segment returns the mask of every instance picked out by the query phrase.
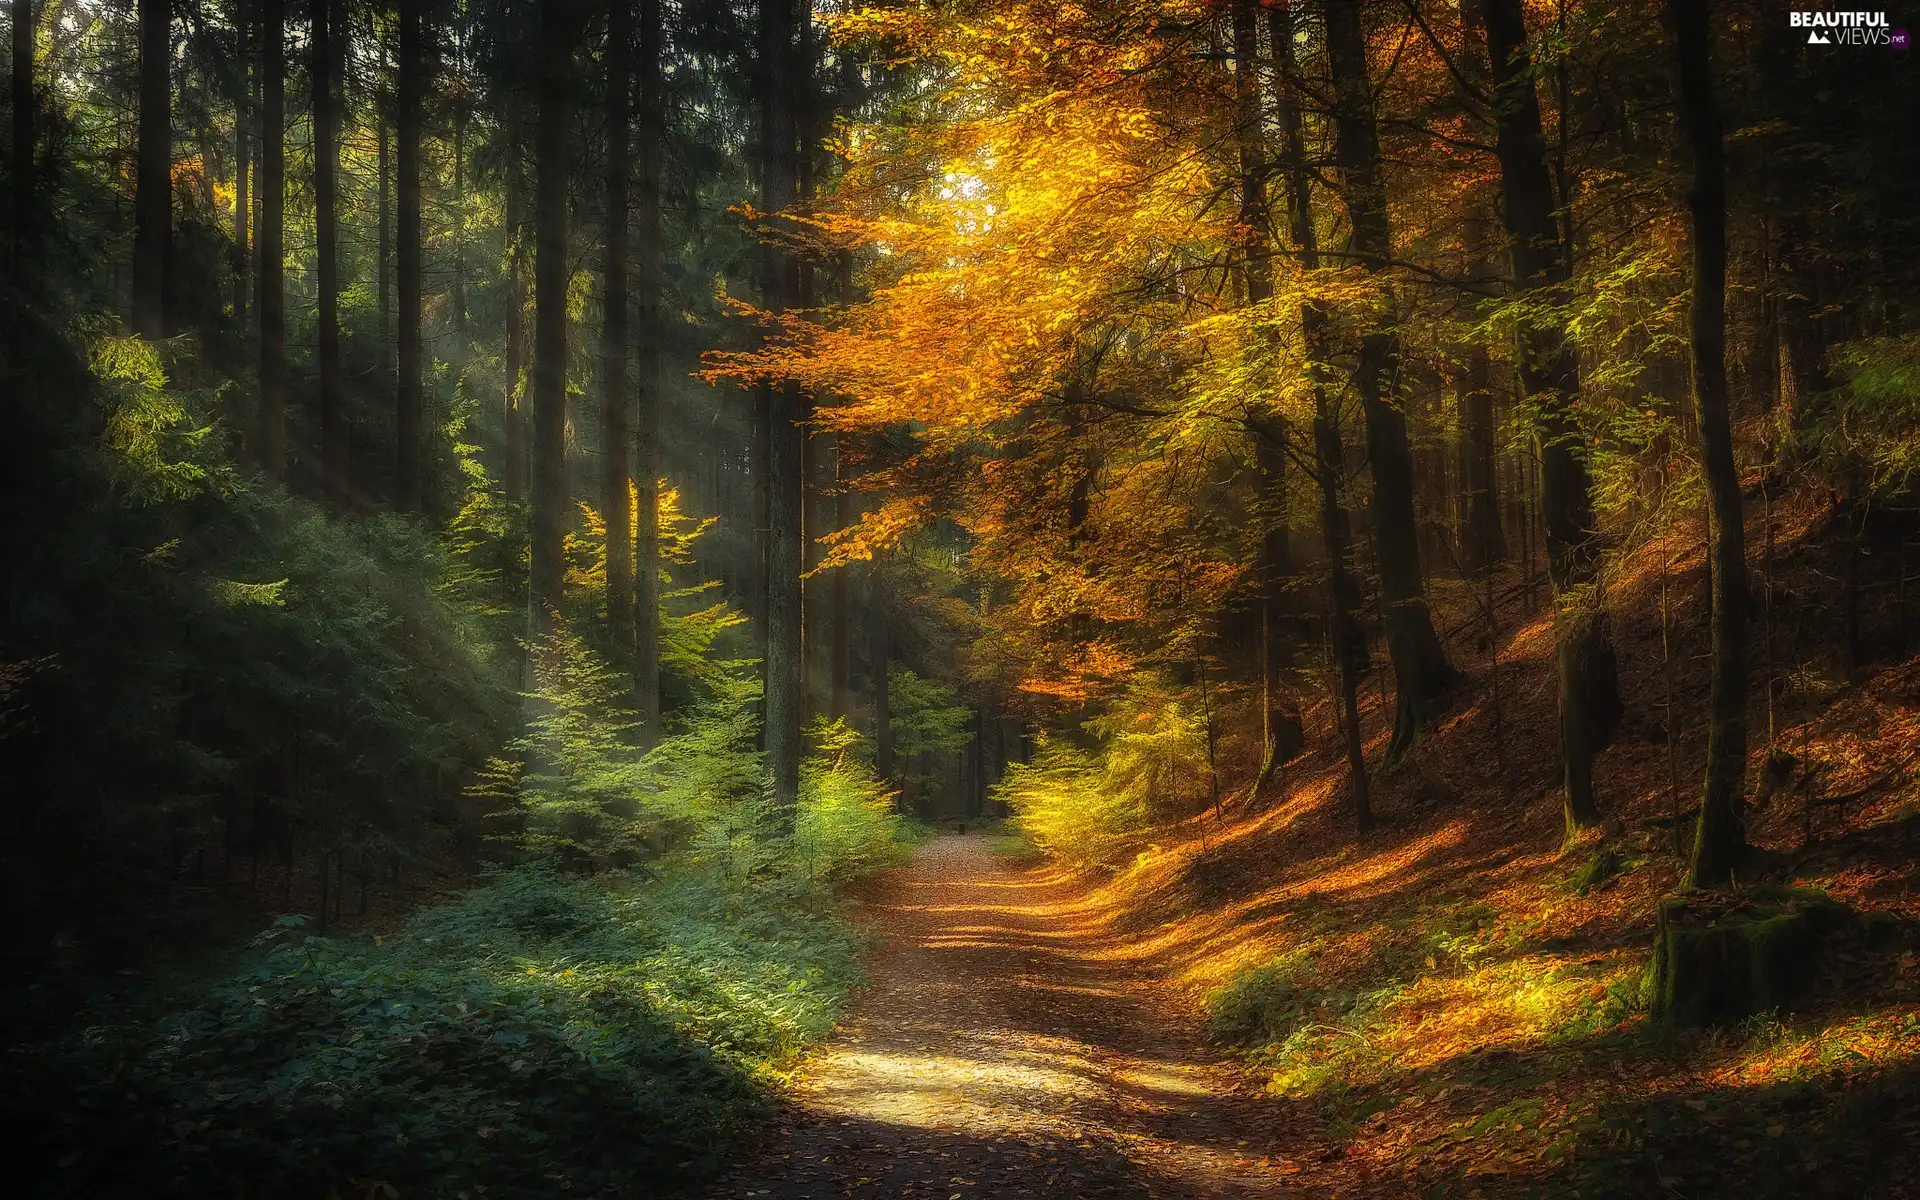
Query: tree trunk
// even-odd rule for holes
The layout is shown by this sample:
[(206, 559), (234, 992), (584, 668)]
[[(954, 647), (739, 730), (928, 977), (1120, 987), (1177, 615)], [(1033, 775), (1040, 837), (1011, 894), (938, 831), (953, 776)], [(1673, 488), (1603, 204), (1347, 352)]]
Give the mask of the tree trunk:
[(385, 54), (383, 46), (378, 49), (381, 78), (374, 101), (373, 116), (377, 148), (377, 236), (375, 265), (378, 326), (379, 368), (383, 375), (392, 376), (394, 372), (391, 280), (393, 261), (391, 198), (392, 186), (392, 143), (389, 135), (390, 109), (385, 72)]
[(661, 183), (665, 115), (662, 83), (664, 28), (660, 0), (640, 0), (640, 32), (639, 240), (637, 260), (640, 312), (638, 370), (633, 456), (637, 503), (634, 578), (634, 683), (643, 744), (651, 745), (660, 736), (660, 639), (659, 482), (661, 475), (660, 432), (667, 300), (664, 289)]
[[(772, 406), (772, 387), (762, 385), (756, 388), (751, 398), (749, 464), (749, 501), (753, 539), (754, 564), (751, 579), (750, 614), (754, 644), (763, 661), (767, 651), (768, 605), (768, 542), (770, 521), (769, 512), (768, 439)], [(772, 250), (763, 248), (763, 254), (770, 254)]]
[[(1367, 667), (1366, 641), (1358, 623), (1359, 591), (1350, 563), (1351, 527), (1340, 494), (1344, 455), (1334, 401), (1325, 385), (1326, 315), (1316, 301), (1303, 302), (1300, 319), (1308, 357), (1314, 412), (1315, 473), (1321, 501), (1321, 524), (1329, 574), (1329, 637), (1337, 671), (1349, 772), (1350, 802), (1357, 832), (1364, 834), (1371, 829), (1369, 786), (1357, 706), (1360, 677)], [(1286, 172), (1290, 237), (1304, 270), (1318, 269), (1317, 239), (1311, 207), (1312, 173), (1306, 156), (1300, 106), (1291, 81), (1294, 71), (1294, 27), (1289, 6), (1269, 8), (1271, 39), (1280, 63), (1279, 112)]]
[(34, 62), (37, 13), (32, 0), (12, 0), (12, 153), (11, 170), (13, 189), (13, 250), (17, 276), (22, 273), (34, 240), (34, 217), (37, 204), (35, 155), (37, 146), (36, 117), (37, 106), (34, 96)]
[[(1322, 381), (1314, 381), (1314, 435), (1324, 546), (1329, 566), (1330, 641), (1337, 668), (1345, 749), (1349, 768), (1350, 802), (1357, 832), (1365, 835), (1371, 827), (1368, 777), (1358, 707), (1359, 681), (1369, 666), (1365, 635), (1358, 622), (1359, 588), (1351, 566), (1349, 520), (1338, 491), (1344, 470), (1342, 442), (1333, 403)], [(1313, 341), (1324, 341), (1322, 315), (1309, 308), (1301, 314)]]
[(347, 506), (346, 478), (348, 439), (341, 372), (338, 302), (338, 233), (336, 203), (338, 161), (333, 36), (345, 36), (345, 28), (331, 29), (330, 0), (312, 0), (310, 11), (309, 64), (316, 244), (318, 394), (324, 495), (337, 509)]
[[(767, 567), (765, 686), (765, 746), (773, 796), (783, 824), (789, 826), (798, 801), (804, 674), (801, 571), (804, 558), (804, 397), (786, 384), (767, 384), (761, 388), (766, 425)], [(800, 82), (794, 69), (799, 55), (794, 0), (763, 0), (762, 37), (763, 210), (770, 215), (782, 212), (796, 201), (798, 182), (798, 132), (795, 115)], [(766, 248), (765, 304), (773, 311), (785, 310), (797, 297), (799, 264), (794, 255), (770, 244)]]
[(628, 238), (630, 157), (631, 11), (625, 0), (612, 0), (608, 5), (608, 39), (605, 68), (607, 96), (607, 152), (606, 207), (602, 292), (603, 320), (600, 352), (604, 431), (603, 513), (606, 529), (606, 616), (614, 643), (625, 648), (633, 642), (635, 617), (632, 539), (633, 509), (629, 491), (631, 447), (629, 443), (628, 337), (629, 331)]
[[(1481, 579), (1490, 576), (1504, 559), (1506, 552), (1499, 510), (1499, 492), (1496, 468), (1496, 424), (1491, 363), (1484, 345), (1465, 346), (1462, 370), (1456, 378), (1456, 396), (1460, 425), (1457, 466), (1460, 483), (1461, 567), (1468, 578)], [(1484, 224), (1483, 217), (1469, 221), (1469, 225)]]
[[(852, 589), (850, 568), (844, 565), (831, 572), (831, 633), (830, 638), (831, 716), (843, 719), (851, 713), (851, 645), (850, 638)], [(836, 433), (833, 437), (834, 474), (837, 486), (834, 502), (834, 528), (845, 530), (853, 520), (852, 502), (841, 452), (845, 434)]]
[[(1368, 464), (1374, 483), (1374, 517), (1384, 622), (1396, 678), (1396, 715), (1387, 757), (1390, 763), (1406, 752), (1435, 721), (1438, 699), (1461, 678), (1445, 656), (1424, 598), (1413, 492), (1413, 458), (1405, 413), (1396, 395), (1400, 366), (1400, 341), (1390, 329), (1376, 328), (1363, 333), (1354, 383), (1363, 403)], [(1336, 108), (1336, 157), (1340, 171), (1340, 191), (1351, 222), (1350, 249), (1369, 274), (1385, 274), (1392, 256), (1392, 235), (1384, 186), (1359, 0), (1327, 0), (1326, 37)]]
[(285, 37), (283, 0), (260, 0), (261, 109), (260, 202), (255, 266), (258, 283), (259, 354), (258, 463), (272, 480), (286, 481), (286, 385), (284, 248), (285, 174)]
[(464, 252), (466, 229), (464, 218), (466, 153), (465, 148), (466, 121), (465, 98), (456, 98), (452, 124), (452, 141), (453, 161), (451, 237), (453, 257), (449, 297), (459, 356), (463, 363), (469, 351), (469, 337)]
[(399, 305), (397, 340), (395, 507), (402, 511), (419, 511), (423, 506), (422, 464), (424, 433), (424, 410), (422, 344), (422, 290), (423, 244), (421, 202), (421, 149), (426, 67), (422, 45), (423, 0), (399, 0), (399, 34), (397, 148), (397, 285)]
[(1794, 213), (1784, 222), (1780, 260), (1782, 286), (1775, 307), (1777, 316), (1776, 353), (1777, 386), (1787, 404), (1789, 421), (1795, 430), (1803, 429), (1819, 415), (1822, 394), (1832, 385), (1825, 363), (1826, 339), (1819, 312), (1820, 277), (1811, 260), (1817, 254), (1804, 217)]
[[(802, 584), (802, 701), (805, 711), (818, 711), (822, 704), (821, 686), (825, 673), (823, 669), (826, 648), (821, 636), (825, 627), (822, 586), (824, 580), (812, 574), (821, 560), (822, 548), (817, 541), (823, 524), (822, 437), (812, 423), (811, 397), (805, 403), (805, 422), (801, 448), (802, 506), (801, 562)], [(808, 270), (803, 267), (800, 272), (801, 293), (794, 307), (811, 308), (812, 298), (805, 294)]]
[(568, 138), (574, 94), (574, 45), (578, 31), (570, 3), (558, 0), (542, 8), (539, 55), (536, 209), (535, 316), (531, 482), (532, 486), (529, 631), (535, 639), (550, 633), (563, 601), (567, 490), (565, 462), (568, 253)]
[(1538, 298), (1518, 327), (1517, 363), (1523, 388), (1537, 409), (1536, 432), (1540, 452), (1542, 503), (1550, 578), (1555, 595), (1563, 806), (1567, 837), (1601, 822), (1593, 791), (1593, 762), (1610, 742), (1623, 712), (1599, 579), (1600, 541), (1584, 454), (1584, 435), (1573, 413), (1580, 389), (1578, 352), (1561, 324), (1548, 316), (1565, 298), (1567, 260), (1558, 225), (1520, 0), (1483, 0), (1492, 71), (1504, 213), (1515, 287)]
[(166, 271), (171, 235), (172, 200), (171, 53), (171, 0), (139, 0), (139, 102), (132, 288), (133, 331), (149, 339), (163, 338), (169, 333)]
[(235, 72), (233, 143), (235, 194), (232, 267), (234, 288), (232, 305), (235, 325), (243, 328), (247, 319), (250, 282), (249, 260), (250, 224), (250, 166), (251, 72), (250, 68), (251, 16), (249, 0), (238, 0), (236, 11), (237, 58)]
[[(1283, 432), (1270, 417), (1255, 417), (1254, 453), (1260, 480), (1264, 529), (1259, 577), (1260, 586), (1263, 759), (1254, 789), (1256, 795), (1268, 785), (1278, 765), (1298, 755), (1304, 741), (1297, 707), (1287, 693), (1283, 672), (1292, 666), (1292, 650), (1285, 627), (1285, 588), (1291, 569), (1286, 513)], [(1265, 185), (1265, 161), (1257, 74), (1258, 38), (1256, 0), (1235, 0), (1231, 16), (1240, 182), (1241, 261), (1248, 307), (1262, 305), (1272, 298), (1270, 251), (1271, 223)]]
[(1726, 884), (1747, 853), (1742, 816), (1747, 735), (1746, 716), (1748, 676), (1745, 648), (1747, 586), (1740, 485), (1733, 454), (1725, 360), (1726, 203), (1722, 129), (1712, 84), (1711, 33), (1707, 0), (1669, 0), (1676, 31), (1681, 117), (1692, 151), (1694, 178), (1688, 197), (1692, 220), (1692, 287), (1689, 314), (1694, 400), (1709, 500), (1712, 568), (1710, 715), (1705, 782), (1687, 882), (1693, 888)]
[[(1476, 339), (1460, 346), (1461, 364), (1454, 383), (1460, 435), (1458, 443), (1459, 515), (1462, 572), (1470, 579), (1489, 579), (1506, 554), (1501, 526), (1497, 471), (1494, 397), (1491, 364), (1486, 346)], [(1481, 203), (1473, 202), (1463, 221), (1463, 240), (1469, 278), (1481, 286), (1492, 282), (1490, 215)], [(1465, 44), (1462, 60), (1465, 74), (1475, 82), (1485, 82), (1489, 72), (1485, 49), (1484, 18), (1479, 0), (1466, 0), (1460, 5)], [(1463, 83), (1459, 89), (1462, 106), (1471, 104), (1470, 89)]]
[(1263, 537), (1260, 596), (1263, 758), (1255, 789), (1256, 794), (1267, 786), (1278, 766), (1294, 759), (1305, 749), (1305, 738), (1299, 705), (1289, 689), (1285, 675), (1295, 666), (1288, 587), (1294, 573), (1286, 511), (1285, 452), (1279, 440), (1287, 435), (1283, 427), (1257, 439), (1256, 450), (1266, 527)]
[(506, 129), (506, 172), (504, 213), (507, 268), (507, 296), (504, 334), (503, 487), (507, 503), (517, 506), (525, 501), (527, 473), (524, 348), (526, 293), (524, 239), (524, 185), (521, 167), (518, 114), (510, 108), (502, 119)]
[(870, 683), (872, 694), (876, 775), (885, 782), (893, 783), (894, 755), (889, 695), (891, 642), (889, 623), (889, 600), (882, 559), (877, 555), (869, 565), (868, 629), (869, 633)]

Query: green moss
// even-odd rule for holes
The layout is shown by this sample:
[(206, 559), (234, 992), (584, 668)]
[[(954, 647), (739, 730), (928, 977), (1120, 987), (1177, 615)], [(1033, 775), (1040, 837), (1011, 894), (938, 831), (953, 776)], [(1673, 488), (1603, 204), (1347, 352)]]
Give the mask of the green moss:
[(1853, 923), (1852, 911), (1817, 890), (1762, 889), (1730, 896), (1673, 897), (1660, 901), (1651, 998), (1653, 1015), (1671, 1025), (1699, 1027), (1737, 1022), (1754, 1014), (1787, 1008), (1802, 997), (1816, 976), (1824, 940)]
[(1594, 889), (1614, 878), (1625, 868), (1626, 863), (1613, 846), (1603, 846), (1570, 877), (1568, 886), (1579, 895), (1584, 897)]

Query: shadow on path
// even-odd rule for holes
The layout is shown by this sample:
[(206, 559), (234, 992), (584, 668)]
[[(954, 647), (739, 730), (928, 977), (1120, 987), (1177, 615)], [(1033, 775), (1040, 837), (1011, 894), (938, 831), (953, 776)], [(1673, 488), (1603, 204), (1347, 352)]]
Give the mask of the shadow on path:
[[(1292, 1195), (1276, 1129), (1283, 1108), (1251, 1091), (1243, 1074), (1208, 1047), (1194, 1015), (1130, 962), (1077, 885), (1043, 868), (1010, 868), (992, 854), (985, 839), (949, 836), (926, 845), (911, 866), (884, 880), (863, 915), (884, 944), (872, 963), (872, 981), (838, 1035), (806, 1069), (774, 1134), (755, 1157), (716, 1182), (709, 1195), (814, 1198), (857, 1196), (1239, 1197)], [(1315, 1173), (1321, 1193), (1329, 1183), (1323, 1164)]]

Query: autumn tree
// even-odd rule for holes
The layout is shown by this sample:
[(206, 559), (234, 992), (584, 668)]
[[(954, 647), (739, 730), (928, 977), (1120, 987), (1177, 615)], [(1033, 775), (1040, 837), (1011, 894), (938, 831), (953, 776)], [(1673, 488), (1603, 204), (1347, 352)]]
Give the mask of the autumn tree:
[[(1257, 576), (1260, 631), (1260, 661), (1263, 755), (1255, 790), (1263, 790), (1280, 764), (1299, 754), (1305, 744), (1298, 707), (1288, 694), (1282, 674), (1293, 665), (1287, 618), (1287, 591), (1293, 575), (1287, 524), (1286, 461), (1285, 441), (1290, 432), (1273, 416), (1252, 419), (1254, 459), (1261, 493), (1263, 530)], [(1240, 211), (1245, 299), (1250, 308), (1272, 300), (1271, 231), (1266, 188), (1266, 168), (1260, 84), (1256, 73), (1259, 31), (1256, 0), (1235, 0), (1231, 15), (1236, 134), (1240, 172)]]
[[(1483, 340), (1469, 336), (1458, 346), (1454, 388), (1459, 429), (1456, 467), (1459, 484), (1458, 516), (1461, 569), (1471, 578), (1488, 579), (1508, 554), (1502, 526), (1493, 361)], [(1486, 51), (1485, 23), (1482, 0), (1464, 0), (1460, 6), (1462, 44), (1454, 65), (1456, 88), (1463, 108), (1470, 108), (1483, 96), (1490, 73)], [(1466, 272), (1465, 284), (1476, 291), (1489, 287), (1496, 275), (1493, 204), (1475, 195), (1460, 225)]]
[[(1335, 398), (1330, 392), (1324, 366), (1329, 346), (1329, 315), (1321, 302), (1309, 297), (1300, 304), (1298, 316), (1311, 409), (1312, 455), (1328, 581), (1329, 644), (1334, 660), (1344, 752), (1348, 766), (1349, 802), (1357, 831), (1366, 833), (1372, 824), (1367, 767), (1358, 706), (1359, 680), (1369, 664), (1364, 632), (1359, 623), (1360, 589), (1351, 564), (1351, 524), (1341, 492), (1347, 469)], [(1303, 271), (1321, 267), (1313, 206), (1313, 176), (1303, 128), (1299, 67), (1295, 59), (1295, 26), (1291, 5), (1278, 5), (1269, 11), (1270, 37), (1279, 63), (1277, 95), (1290, 240)]]

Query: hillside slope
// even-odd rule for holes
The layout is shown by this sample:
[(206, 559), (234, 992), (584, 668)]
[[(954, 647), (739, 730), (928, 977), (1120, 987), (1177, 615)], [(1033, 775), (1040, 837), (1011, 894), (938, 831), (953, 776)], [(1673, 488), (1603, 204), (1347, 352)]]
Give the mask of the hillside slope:
[[(1344, 771), (1326, 702), (1308, 711), (1309, 748), (1260, 799), (1234, 792), (1222, 809), (1156, 829), (1103, 892), (1140, 958), (1173, 976), (1210, 1007), (1216, 1036), (1240, 1045), (1275, 1097), (1274, 1122), (1312, 1121), (1387, 1194), (1713, 1195), (1847, 1196), (1920, 1194), (1920, 1075), (1920, 958), (1916, 957), (1920, 659), (1903, 652), (1911, 612), (1899, 528), (1859, 527), (1815, 498), (1776, 507), (1772, 551), (1752, 502), (1756, 624), (1750, 838), (1765, 851), (1748, 883), (1792, 881), (1825, 889), (1865, 913), (1863, 932), (1832, 950), (1805, 1006), (1708, 1033), (1663, 1032), (1644, 1012), (1657, 898), (1678, 887), (1704, 750), (1706, 585), (1698, 530), (1679, 530), (1628, 558), (1609, 589), (1628, 715), (1598, 774), (1606, 837), (1563, 847), (1555, 760), (1551, 610), (1503, 576), (1496, 656), (1479, 628), (1453, 627), (1450, 652), (1471, 674), (1443, 725), (1396, 769), (1375, 774), (1375, 832), (1356, 840), (1346, 813)], [(1367, 688), (1362, 722), (1375, 771), (1389, 734), (1381, 689)], [(1249, 778), (1256, 745), (1246, 738), (1225, 748), (1241, 779)], [(1671, 654), (1663, 661), (1660, 622), (1663, 558)], [(1668, 662), (1677, 738), (1667, 744)]]

